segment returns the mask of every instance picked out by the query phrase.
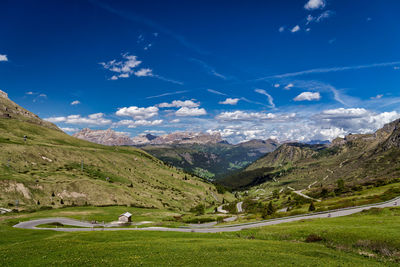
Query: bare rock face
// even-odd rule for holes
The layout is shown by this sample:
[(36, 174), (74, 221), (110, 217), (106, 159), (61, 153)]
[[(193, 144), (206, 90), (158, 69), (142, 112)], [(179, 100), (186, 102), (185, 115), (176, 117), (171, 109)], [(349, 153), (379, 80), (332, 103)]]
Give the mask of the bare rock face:
[(194, 132), (174, 132), (174, 133), (163, 135), (162, 136), (144, 135), (138, 136), (132, 139), (135, 145), (165, 145), (186, 144), (213, 144), (223, 142), (221, 135), (219, 133), (213, 134)]
[(138, 146), (150, 144), (151, 141), (157, 138), (158, 137), (150, 134), (146, 134), (144, 135), (140, 135), (133, 138), (132, 139), (133, 145), (137, 145)]
[(390, 133), (390, 134), (387, 139), (384, 143), (382, 147), (386, 150), (387, 150), (391, 148), (400, 148), (400, 120), (397, 120), (393, 122), (384, 126), (385, 127), (380, 130), (384, 129), (387, 134)]
[(86, 128), (75, 134), (73, 136), (81, 139), (100, 144), (113, 146), (128, 145), (140, 146), (149, 145), (164, 145), (187, 144), (213, 144), (223, 142), (223, 141), (219, 133), (218, 134), (214, 134), (191, 132), (177, 132), (160, 136), (156, 136), (149, 134), (141, 135), (131, 138), (125, 134), (114, 131), (110, 129), (106, 130), (93, 130)]
[(220, 134), (219, 133), (213, 134), (194, 132), (176, 132), (174, 133), (173, 133), (161, 136), (155, 139), (150, 143), (155, 144), (204, 144), (217, 143), (223, 141)]
[(110, 129), (106, 130), (92, 130), (88, 128), (84, 128), (86, 129), (83, 129), (79, 132), (74, 134), (73, 136), (84, 140), (99, 144), (114, 146), (133, 145), (133, 142), (131, 138), (123, 133), (117, 132)]

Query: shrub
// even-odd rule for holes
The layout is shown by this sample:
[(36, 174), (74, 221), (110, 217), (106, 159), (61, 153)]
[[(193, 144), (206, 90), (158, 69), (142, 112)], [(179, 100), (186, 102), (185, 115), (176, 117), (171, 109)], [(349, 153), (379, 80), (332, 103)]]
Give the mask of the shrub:
[(272, 201), (270, 201), (268, 205), (264, 207), (262, 214), (262, 218), (265, 219), (269, 216), (275, 213), (276, 210), (272, 203)]
[(306, 241), (307, 243), (318, 242), (325, 240), (320, 236), (316, 234), (311, 234), (306, 238), (305, 242)]
[(204, 204), (200, 204), (190, 209), (191, 212), (196, 213), (196, 215), (204, 215), (205, 213), (205, 206)]
[(206, 223), (215, 221), (215, 218), (210, 217), (207, 217), (203, 218), (194, 218), (188, 219), (183, 222), (188, 223), (192, 223), (196, 224), (199, 223), (201, 224), (202, 223)]
[(315, 211), (316, 207), (315, 209), (314, 202), (311, 202), (310, 206), (309, 207), (309, 211), (312, 211), (310, 212)]

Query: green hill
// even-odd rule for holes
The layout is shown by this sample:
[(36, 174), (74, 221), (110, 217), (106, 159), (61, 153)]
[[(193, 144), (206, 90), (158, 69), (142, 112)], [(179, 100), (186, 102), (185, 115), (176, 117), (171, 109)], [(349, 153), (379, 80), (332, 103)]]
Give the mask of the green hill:
[[(59, 207), (65, 205), (127, 205), (143, 207), (168, 208), (178, 210), (187, 210), (199, 203), (210, 203), (222, 201), (223, 196), (218, 194), (214, 186), (197, 177), (193, 177), (165, 164), (142, 150), (130, 147), (112, 147), (95, 144), (72, 137), (64, 133), (53, 124), (43, 121), (35, 115), (23, 109), (5, 97), (0, 98), (0, 207), (15, 207), (17, 201), (20, 208), (27, 208), (47, 206)], [(26, 142), (23, 136), (27, 136)]]

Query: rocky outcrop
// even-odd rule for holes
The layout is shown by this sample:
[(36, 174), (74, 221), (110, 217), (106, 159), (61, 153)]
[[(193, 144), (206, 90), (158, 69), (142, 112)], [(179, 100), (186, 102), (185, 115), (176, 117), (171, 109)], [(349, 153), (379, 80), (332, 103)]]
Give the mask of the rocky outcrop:
[(151, 141), (150, 144), (158, 145), (173, 144), (213, 144), (218, 143), (224, 141), (219, 133), (211, 134), (207, 133), (191, 132), (176, 132), (174, 133), (169, 134), (161, 136), (160, 136)]
[(100, 144), (112, 146), (117, 146), (132, 145), (134, 144), (131, 138), (123, 133), (117, 132), (111, 129), (105, 130), (92, 130), (88, 128), (84, 128), (79, 132), (75, 133), (73, 136), (78, 138), (81, 139), (95, 143)]

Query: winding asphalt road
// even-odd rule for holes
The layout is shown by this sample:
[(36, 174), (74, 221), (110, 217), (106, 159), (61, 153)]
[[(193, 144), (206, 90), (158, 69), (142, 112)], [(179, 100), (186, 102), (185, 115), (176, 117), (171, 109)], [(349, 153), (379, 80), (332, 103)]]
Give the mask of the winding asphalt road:
[(238, 202), (236, 206), (237, 207), (237, 211), (238, 213), (242, 213), (243, 211), (242, 204), (244, 203), (241, 201), (242, 202)]
[[(92, 231), (161, 231), (186, 232), (208, 233), (227, 232), (239, 231), (245, 229), (253, 228), (290, 222), (309, 219), (333, 217), (340, 217), (360, 212), (363, 210), (374, 208), (382, 208), (398, 206), (400, 202), (400, 197), (398, 197), (389, 201), (375, 204), (342, 209), (334, 210), (328, 212), (314, 213), (306, 215), (301, 215), (256, 222), (226, 226), (222, 226), (187, 228), (148, 227), (144, 228), (127, 228), (109, 227), (93, 228), (97, 226), (103, 226), (100, 224), (93, 224), (66, 218), (50, 218), (33, 220), (19, 223), (12, 227), (25, 229), (48, 230), (67, 232)], [(36, 228), (37, 225), (52, 223), (57, 222), (67, 225), (84, 227), (86, 228)]]

